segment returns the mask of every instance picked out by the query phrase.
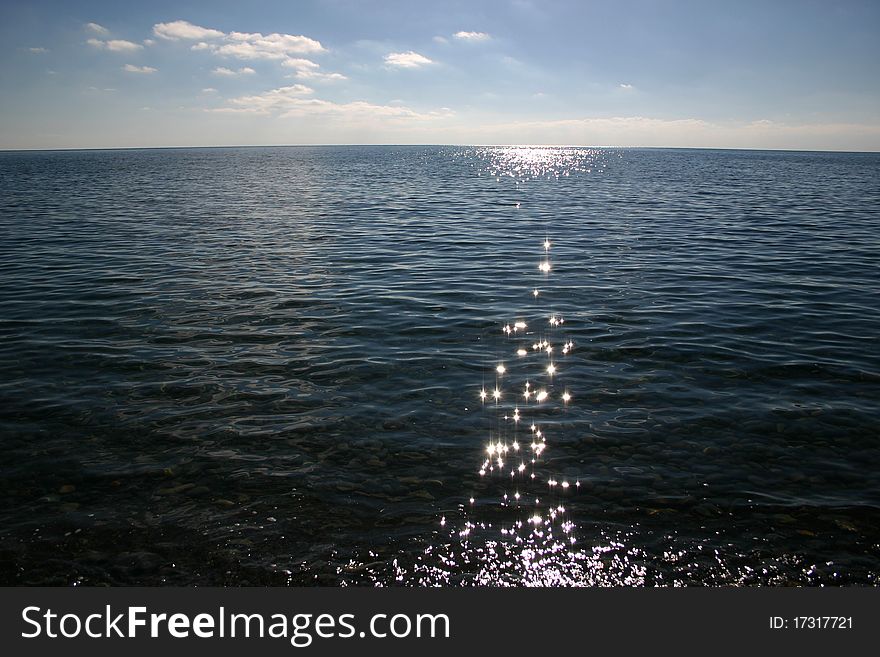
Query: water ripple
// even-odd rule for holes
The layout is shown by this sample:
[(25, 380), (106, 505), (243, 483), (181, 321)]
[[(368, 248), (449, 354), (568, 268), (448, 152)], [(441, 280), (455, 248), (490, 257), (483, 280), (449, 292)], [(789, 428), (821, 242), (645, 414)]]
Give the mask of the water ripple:
[[(211, 583), (565, 585), (876, 583), (880, 565), (880, 357), (872, 345), (880, 331), (880, 158), (867, 154), (462, 147), (347, 147), (0, 153), (0, 432), (3, 442), (0, 580), (6, 583)], [(508, 319), (538, 312), (529, 297), (545, 236), (554, 238), (552, 284), (542, 291), (541, 306), (563, 316), (576, 349), (564, 365), (565, 382), (577, 393), (564, 418), (544, 418), (557, 434), (546, 467), (582, 485), (564, 501), (576, 544), (533, 536), (521, 545), (497, 530), (518, 516), (474, 470), (486, 447), (485, 416), (476, 395), (498, 357), (512, 358), (500, 328)], [(472, 497), (487, 504), (467, 538), (459, 536)]]

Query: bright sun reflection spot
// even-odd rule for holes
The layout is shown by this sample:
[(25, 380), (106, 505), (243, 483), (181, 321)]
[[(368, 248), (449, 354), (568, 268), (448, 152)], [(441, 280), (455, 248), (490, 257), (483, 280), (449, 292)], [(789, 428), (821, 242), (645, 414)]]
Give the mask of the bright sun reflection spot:
[(551, 363), (547, 368), (547, 373), (552, 376), (552, 375), (556, 373), (557, 369), (553, 363)]
[(487, 394), (485, 390), (483, 388), (479, 394), (481, 401), (485, 401)]
[(506, 368), (503, 364), (499, 364), (496, 368), (497, 373), (502, 375), (506, 372)]
[(547, 261), (542, 261), (539, 265), (539, 270), (545, 273), (547, 273), (551, 270), (551, 266), (549, 262)]
[(527, 351), (526, 349), (521, 348), (516, 351), (518, 356), (526, 356), (528, 352)]
[(501, 399), (501, 392), (500, 390), (496, 388), (493, 392), (493, 397), (496, 401)]
[(542, 390), (537, 393), (536, 397), (536, 401), (541, 402), (542, 402), (547, 398), (548, 394), (546, 390)]

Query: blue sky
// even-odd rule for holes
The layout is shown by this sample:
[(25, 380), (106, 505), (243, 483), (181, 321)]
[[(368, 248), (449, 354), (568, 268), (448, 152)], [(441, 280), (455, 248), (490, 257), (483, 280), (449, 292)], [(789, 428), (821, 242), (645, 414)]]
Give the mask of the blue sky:
[(633, 0), (618, 2), (511, 0), (448, 2), (340, 0), (222, 2), (159, 2), (4, 2), (0, 8), (0, 148), (48, 148), (329, 143), (531, 143), (603, 146), (678, 146), (857, 150), (880, 150), (880, 1), (685, 1)]

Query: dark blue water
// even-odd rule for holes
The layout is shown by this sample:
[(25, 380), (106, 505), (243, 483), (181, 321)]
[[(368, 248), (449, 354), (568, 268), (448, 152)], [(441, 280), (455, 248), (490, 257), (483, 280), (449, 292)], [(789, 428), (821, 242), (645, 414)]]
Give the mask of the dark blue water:
[[(336, 147), (0, 153), (0, 584), (29, 584), (876, 584), (880, 565), (880, 155), (672, 150), (525, 149), (454, 147)], [(549, 396), (543, 403), (523, 399), (525, 380)]]

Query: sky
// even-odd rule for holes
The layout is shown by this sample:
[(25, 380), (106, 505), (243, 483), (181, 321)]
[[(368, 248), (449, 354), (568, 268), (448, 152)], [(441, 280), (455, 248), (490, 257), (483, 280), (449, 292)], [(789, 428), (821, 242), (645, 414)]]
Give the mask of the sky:
[(0, 4), (0, 149), (149, 147), (300, 144), (527, 144), (880, 151), (880, 1), (796, 0), (480, 0), (456, 1), (286, 0), (145, 2), (6, 0)]

